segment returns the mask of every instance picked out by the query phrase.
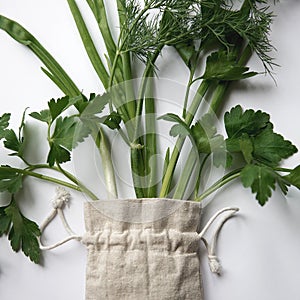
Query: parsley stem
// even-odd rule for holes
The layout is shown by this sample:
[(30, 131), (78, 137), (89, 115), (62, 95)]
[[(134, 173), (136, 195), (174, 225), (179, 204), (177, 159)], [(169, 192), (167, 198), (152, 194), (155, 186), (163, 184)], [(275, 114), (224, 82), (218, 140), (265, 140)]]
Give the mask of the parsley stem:
[(279, 168), (274, 168), (275, 171), (281, 172), (288, 173), (292, 172), (292, 169), (284, 168), (277, 167)]
[(206, 155), (201, 163), (198, 174), (197, 179), (195, 186), (193, 195), (193, 199), (197, 197), (200, 186), (202, 175), (203, 169), (204, 171), (204, 167), (206, 163), (206, 162), (210, 156), (212, 154), (210, 153)]
[(92, 196), (91, 198), (93, 199), (95, 196), (97, 199), (97, 196), (96, 196), (81, 183), (74, 175), (62, 168), (60, 164), (57, 163), (57, 167), (58, 171), (62, 173), (63, 175), (74, 183), (79, 187), (81, 188), (84, 193), (88, 195), (91, 194)]
[[(171, 184), (176, 165), (182, 148), (185, 140), (185, 137), (180, 136), (177, 140), (172, 153), (166, 172), (163, 180), (161, 189), (159, 197), (164, 198), (162, 197), (167, 197)], [(194, 98), (187, 112), (185, 120), (186, 124), (190, 126), (198, 109), (200, 104), (206, 93), (209, 87), (209, 83), (205, 80), (203, 80), (200, 85)]]
[(187, 109), (188, 101), (190, 93), (191, 87), (194, 81), (193, 80), (195, 72), (195, 68), (194, 68), (190, 70), (189, 78), (186, 91), (185, 96), (183, 107), (183, 111), (182, 116), (184, 118), (186, 117), (186, 113)]
[(199, 196), (194, 199), (195, 201), (200, 202), (213, 193), (219, 189), (226, 184), (240, 176), (241, 169), (237, 169), (227, 174), (219, 180), (216, 182), (204, 192)]
[(57, 163), (57, 167), (55, 166), (50, 167), (48, 164), (37, 164), (35, 165), (29, 165), (29, 166), (26, 170), (32, 171), (38, 169), (47, 169), (52, 170), (58, 172), (62, 174), (67, 178), (77, 185), (77, 186), (81, 188), (83, 192), (91, 198), (91, 199), (96, 200), (99, 198), (94, 194), (77, 179), (74, 175), (69, 172), (65, 170), (58, 164)]
[(88, 196), (93, 200), (97, 200), (99, 198), (86, 188), (83, 189), (83, 188), (77, 185), (72, 184), (62, 180), (32, 171), (28, 169), (23, 169), (1, 166), (0, 169), (5, 171), (6, 170), (16, 172), (17, 174), (21, 174), (25, 176), (29, 176), (37, 178), (44, 181), (50, 182), (67, 187), (77, 191), (85, 193)]

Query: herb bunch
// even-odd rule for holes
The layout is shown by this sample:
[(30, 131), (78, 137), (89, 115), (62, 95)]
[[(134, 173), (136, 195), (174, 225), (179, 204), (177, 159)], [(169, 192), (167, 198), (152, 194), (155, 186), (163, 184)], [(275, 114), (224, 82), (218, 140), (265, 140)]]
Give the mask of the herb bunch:
[[(267, 202), (277, 185), (285, 195), (290, 185), (300, 188), (300, 166), (292, 170), (281, 167), (282, 161), (297, 152), (297, 148), (275, 131), (268, 114), (259, 110), (245, 109), (238, 105), (225, 114), (224, 121), (227, 137), (223, 136), (217, 132), (214, 115), (218, 114), (226, 99), (226, 93), (233, 82), (256, 76), (261, 72), (250, 71), (247, 62), (253, 54), (260, 59), (264, 71), (272, 75), (272, 70), (275, 65), (271, 53), (274, 48), (269, 40), (270, 28), (274, 16), (268, 5), (268, 0), (245, 0), (241, 3), (223, 0), (147, 0), (143, 1), (129, 0), (117, 0), (120, 31), (117, 40), (113, 39), (104, 0), (86, 0), (94, 16), (106, 48), (106, 62), (101, 57), (75, 0), (67, 0), (77, 28), (89, 58), (100, 80), (104, 93), (84, 95), (64, 69), (33, 35), (17, 22), (0, 15), (0, 28), (17, 41), (30, 49), (43, 63), (42, 70), (64, 94), (60, 99), (50, 99), (45, 110), (29, 113), (30, 117), (47, 127), (48, 154), (44, 161), (34, 164), (27, 160), (25, 153), (26, 139), (24, 132), (26, 125), (27, 111), (25, 111), (18, 132), (9, 127), (10, 113), (4, 113), (0, 118), (0, 139), (8, 150), (22, 161), (23, 168), (6, 165), (0, 166), (0, 192), (7, 192), (12, 195), (10, 204), (0, 208), (0, 235), (7, 235), (15, 252), (21, 250), (35, 262), (40, 262), (40, 253), (37, 239), (40, 234), (37, 225), (24, 216), (18, 207), (18, 196), (26, 177), (31, 176), (85, 193), (91, 200), (97, 200), (97, 196), (65, 168), (64, 164), (72, 160), (72, 150), (91, 136), (101, 156), (108, 198), (118, 198), (117, 185), (110, 144), (111, 130), (118, 131), (130, 150), (133, 187), (137, 198), (148, 198), (163, 197), (201, 201), (227, 183), (239, 178), (244, 187), (250, 187), (261, 206)], [(163, 115), (156, 111), (157, 103), (153, 91), (153, 77), (160, 75), (156, 64), (164, 49), (174, 47), (189, 73), (181, 114), (168, 113)], [(176, 141), (173, 149), (160, 149), (159, 137), (156, 131), (158, 119), (173, 123), (169, 133)], [(202, 190), (203, 173), (210, 161), (215, 168), (224, 167), (226, 174), (206, 190)], [(188, 138), (192, 145), (185, 160), (183, 170), (178, 174), (178, 161)], [(136, 59), (143, 63), (142, 75), (137, 86), (133, 76)], [(161, 174), (158, 170), (157, 154), (165, 156), (164, 168)], [(204, 98), (209, 104), (208, 111), (199, 111)], [(51, 170), (60, 175), (51, 177), (44, 174), (43, 170)], [(191, 89), (197, 89), (196, 95), (192, 96)], [(204, 65), (204, 71), (197, 75)]]

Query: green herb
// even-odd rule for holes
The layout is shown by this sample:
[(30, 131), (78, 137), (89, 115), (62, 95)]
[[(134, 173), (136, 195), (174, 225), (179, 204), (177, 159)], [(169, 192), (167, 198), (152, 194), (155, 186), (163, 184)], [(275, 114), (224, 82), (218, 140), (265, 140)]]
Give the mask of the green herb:
[[(40, 254), (35, 243), (39, 233), (35, 225), (21, 214), (17, 206), (18, 192), (25, 183), (23, 179), (29, 176), (64, 186), (84, 193), (95, 201), (98, 197), (73, 175), (64, 168), (64, 164), (72, 160), (72, 151), (90, 135), (99, 151), (107, 190), (107, 198), (118, 198), (117, 183), (112, 155), (116, 149), (111, 149), (110, 140), (112, 132), (116, 130), (129, 148), (131, 156), (131, 176), (137, 198), (150, 197), (164, 197), (200, 201), (230, 182), (239, 178), (243, 186), (252, 190), (261, 206), (268, 201), (277, 185), (285, 195), (290, 185), (300, 188), (300, 168), (288, 169), (282, 167), (283, 161), (297, 152), (296, 147), (275, 131), (269, 115), (259, 110), (244, 109), (239, 105), (224, 114), (225, 137), (218, 133), (215, 115), (219, 112), (227, 98), (226, 93), (233, 82), (258, 76), (263, 72), (252, 70), (247, 66), (248, 59), (255, 53), (260, 60), (264, 71), (272, 76), (272, 69), (276, 65), (270, 53), (274, 48), (269, 40), (270, 30), (274, 16), (265, 0), (244, 0), (242, 4), (237, 1), (215, 0), (116, 0), (120, 31), (117, 40), (113, 39), (107, 8), (103, 0), (86, 0), (97, 23), (106, 49), (105, 62), (98, 51), (91, 34), (82, 13), (74, 0), (68, 0), (69, 7), (88, 57), (105, 91), (102, 95), (83, 95), (62, 67), (31, 33), (18, 23), (0, 15), (0, 27), (20, 43), (28, 47), (43, 63), (42, 70), (64, 94), (62, 98), (50, 100), (44, 110), (28, 114), (48, 130), (43, 142), (48, 144), (50, 150), (44, 160), (36, 165), (27, 160), (25, 149), (30, 143), (24, 134), (27, 116), (25, 111), (18, 132), (9, 127), (10, 113), (4, 113), (0, 118), (0, 138), (5, 148), (22, 161), (22, 167), (0, 166), (0, 191), (12, 194), (12, 203), (7, 207), (0, 208), (0, 234), (8, 234), (14, 250), (22, 249), (33, 261), (38, 262)], [(189, 71), (181, 113), (168, 112), (163, 114), (157, 110), (157, 100), (154, 93), (155, 83), (154, 77), (159, 76), (158, 59), (165, 59), (161, 55), (165, 48), (171, 47), (177, 52), (182, 67)], [(225, 167), (225, 175), (205, 190), (201, 190), (204, 171), (209, 162), (213, 162), (214, 168)], [(171, 122), (170, 135), (175, 141), (173, 148), (160, 149), (159, 136), (157, 132), (157, 122)], [(140, 60), (144, 66), (140, 80), (134, 80), (136, 58)], [(165, 157), (163, 167), (160, 172), (158, 155)], [(205, 96), (210, 106), (206, 111), (201, 105)], [(44, 175), (43, 170), (51, 170), (60, 177)], [(184, 166), (181, 172), (177, 165), (181, 159)], [(192, 98), (191, 92), (192, 88), (198, 91)], [(187, 156), (182, 155), (183, 149), (189, 151)], [(201, 67), (204, 71), (198, 75)]]
[(40, 231), (38, 225), (32, 221), (23, 216), (18, 207), (13, 197), (11, 202), (8, 206), (0, 208), (0, 236), (4, 234), (8, 235), (11, 245), (12, 249), (17, 252), (21, 249), (25, 255), (29, 257), (32, 262), (39, 263), (40, 261), (41, 253), (37, 239), (40, 235)]

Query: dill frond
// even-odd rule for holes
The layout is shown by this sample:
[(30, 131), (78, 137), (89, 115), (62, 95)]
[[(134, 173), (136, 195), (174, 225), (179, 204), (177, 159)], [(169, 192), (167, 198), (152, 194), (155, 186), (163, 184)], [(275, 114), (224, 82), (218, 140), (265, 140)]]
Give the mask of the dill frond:
[(228, 51), (242, 41), (248, 44), (251, 48), (259, 57), (266, 71), (271, 73), (274, 65), (273, 59), (270, 54), (274, 49), (269, 39), (270, 27), (274, 17), (273, 13), (269, 11), (267, 0), (245, 0), (241, 8), (236, 8), (240, 1), (228, 0), (146, 0), (141, 5), (141, 1), (134, 0), (123, 0), (125, 9), (125, 23), (122, 27), (123, 31), (122, 34), (128, 36), (123, 46), (122, 51), (129, 51), (134, 55), (144, 62), (159, 48), (166, 45), (171, 46), (175, 46), (182, 43), (200, 43), (202, 50), (214, 43), (217, 43)]

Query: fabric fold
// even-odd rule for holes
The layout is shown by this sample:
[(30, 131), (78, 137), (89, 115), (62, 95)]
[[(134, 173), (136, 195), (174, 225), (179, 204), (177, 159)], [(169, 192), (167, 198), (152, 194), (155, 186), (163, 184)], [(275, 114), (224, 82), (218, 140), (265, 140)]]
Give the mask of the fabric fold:
[(97, 203), (85, 203), (86, 232), (81, 241), (88, 247), (88, 261), (86, 273), (86, 300), (113, 300), (117, 299), (132, 300), (146, 299), (151, 300), (202, 299), (202, 290), (199, 255), (199, 237), (198, 232), (200, 223), (201, 207), (199, 203), (166, 199), (137, 199), (131, 200), (98, 201)]

